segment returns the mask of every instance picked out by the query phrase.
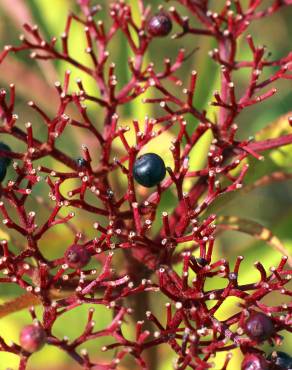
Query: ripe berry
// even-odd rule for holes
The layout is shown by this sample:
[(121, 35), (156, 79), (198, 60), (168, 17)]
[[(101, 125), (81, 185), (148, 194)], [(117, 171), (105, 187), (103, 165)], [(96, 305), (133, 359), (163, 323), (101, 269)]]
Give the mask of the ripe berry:
[(65, 253), (65, 260), (69, 267), (74, 268), (81, 268), (85, 266), (89, 261), (91, 257), (90, 253), (88, 252), (86, 248), (82, 246), (77, 244), (74, 244), (69, 247)]
[(150, 18), (147, 24), (147, 30), (149, 34), (153, 37), (162, 37), (166, 36), (171, 32), (172, 28), (172, 23), (171, 19), (167, 13), (163, 12), (159, 12)]
[(0, 161), (0, 181), (1, 183), (4, 179), (6, 175), (6, 165)]
[(208, 262), (205, 258), (199, 257), (195, 259), (197, 260), (196, 261), (199, 266), (202, 267), (206, 266), (208, 263)]
[(28, 325), (23, 328), (20, 334), (19, 341), (20, 339), (20, 344), (25, 351), (32, 353), (37, 351), (41, 349), (45, 343), (46, 339), (46, 334), (44, 330), (41, 326), (37, 325)]
[(258, 312), (253, 314), (246, 320), (245, 325), (245, 330), (247, 335), (252, 339), (258, 342), (264, 341), (272, 336), (274, 332), (274, 326), (272, 321), (271, 318), (266, 315), (262, 313)]
[(108, 189), (107, 188), (106, 193), (108, 199), (112, 199), (114, 195), (114, 192), (110, 189)]
[(76, 159), (77, 166), (80, 168), (85, 167), (87, 162), (86, 161), (84, 158), (80, 157)]
[(247, 354), (244, 359), (241, 366), (241, 370), (268, 370), (269, 368), (268, 364), (264, 358), (261, 355), (257, 354)]
[(274, 369), (288, 370), (292, 369), (292, 357), (285, 353), (280, 351), (273, 351), (267, 358), (270, 362), (271, 360), (272, 365), (272, 369), (276, 368)]
[[(1, 183), (4, 179), (6, 175), (7, 170), (7, 166), (11, 163), (11, 158), (6, 157), (2, 156), (0, 158), (0, 181)], [(4, 143), (0, 142), (0, 150), (2, 150), (11, 151), (10, 147)]]
[[(2, 163), (2, 162), (6, 164), (6, 167), (10, 165), (12, 160), (10, 159), (12, 158), (4, 157), (4, 156), (2, 157), (1, 155), (0, 159), (0, 163)], [(0, 142), (0, 150), (11, 151), (11, 148), (6, 144), (2, 142)]]
[(166, 174), (166, 170), (164, 162), (160, 156), (154, 153), (148, 153), (141, 156), (135, 161), (133, 169), (133, 173), (134, 177), (137, 182), (145, 187), (152, 187), (160, 183), (164, 178)]

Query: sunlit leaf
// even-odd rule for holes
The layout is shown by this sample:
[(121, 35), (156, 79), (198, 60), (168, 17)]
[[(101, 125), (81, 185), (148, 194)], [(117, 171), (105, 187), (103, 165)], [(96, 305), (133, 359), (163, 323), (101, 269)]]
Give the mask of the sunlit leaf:
[(292, 129), (289, 125), (289, 118), (290, 116), (291, 118), (292, 112), (290, 112), (286, 114), (281, 116), (276, 120), (272, 122), (265, 127), (261, 130), (255, 135), (257, 141), (258, 140), (263, 140), (281, 136), (282, 135), (292, 132)]
[(217, 221), (218, 221), (218, 230), (233, 230), (249, 234), (258, 240), (264, 241), (273, 248), (282, 254), (287, 256), (290, 266), (292, 266), (292, 258), (289, 252), (285, 247), (281, 241), (267, 228), (256, 222), (252, 220), (243, 219), (238, 217), (232, 216), (220, 216)]

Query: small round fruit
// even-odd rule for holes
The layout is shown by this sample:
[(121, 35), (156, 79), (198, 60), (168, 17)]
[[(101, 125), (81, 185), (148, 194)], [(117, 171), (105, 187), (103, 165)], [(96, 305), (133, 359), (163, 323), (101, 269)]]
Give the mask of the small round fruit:
[(65, 260), (69, 267), (72, 268), (81, 268), (88, 264), (89, 261), (91, 257), (90, 253), (88, 252), (86, 248), (82, 246), (77, 244), (74, 244), (69, 247), (65, 253)]
[[(6, 164), (6, 167), (10, 165), (12, 161), (12, 159), (8, 157), (1, 156), (0, 158), (0, 162), (2, 165), (2, 162)], [(0, 142), (0, 150), (4, 150), (10, 152), (11, 152), (11, 148), (6, 144), (2, 142)]]
[(87, 163), (85, 159), (82, 157), (80, 157), (76, 159), (76, 163), (79, 168), (81, 168), (85, 167)]
[(267, 358), (270, 362), (271, 360), (272, 365), (276, 365), (277, 370), (278, 368), (282, 370), (291, 370), (292, 368), (292, 357), (285, 353), (280, 351), (273, 351)]
[(245, 331), (248, 336), (253, 340), (258, 341), (256, 342), (261, 342), (271, 337), (274, 333), (274, 327), (272, 319), (263, 313), (259, 312), (253, 314), (246, 320), (245, 325)]
[(261, 355), (257, 354), (247, 354), (244, 359), (241, 366), (241, 370), (268, 370), (269, 368), (268, 364), (264, 358)]
[(106, 193), (108, 199), (112, 199), (114, 195), (114, 192), (110, 189), (108, 189), (107, 188)]
[[(0, 156), (0, 182), (2, 182), (6, 176), (7, 168), (10, 164), (11, 162), (11, 158), (6, 157), (2, 156)], [(6, 144), (2, 142), (0, 142), (0, 150), (11, 151), (10, 147)]]
[(172, 23), (171, 19), (167, 13), (163, 12), (159, 12), (150, 18), (147, 24), (147, 30), (149, 34), (153, 37), (162, 37), (166, 36), (171, 32), (172, 28)]
[(166, 174), (166, 168), (164, 162), (160, 156), (154, 153), (148, 153), (141, 156), (135, 161), (133, 169), (133, 175), (135, 180), (140, 184), (145, 187), (152, 187), (160, 183), (164, 178)]
[(0, 181), (1, 183), (4, 179), (6, 175), (6, 167), (5, 163), (4, 163), (0, 161)]
[(205, 258), (199, 257), (195, 259), (197, 260), (196, 261), (199, 266), (202, 267), (206, 266), (208, 263), (208, 262)]
[(32, 353), (38, 351), (42, 348), (45, 343), (46, 339), (46, 334), (44, 330), (41, 326), (37, 325), (28, 325), (23, 328), (20, 334), (19, 341), (20, 339), (20, 344), (25, 351)]

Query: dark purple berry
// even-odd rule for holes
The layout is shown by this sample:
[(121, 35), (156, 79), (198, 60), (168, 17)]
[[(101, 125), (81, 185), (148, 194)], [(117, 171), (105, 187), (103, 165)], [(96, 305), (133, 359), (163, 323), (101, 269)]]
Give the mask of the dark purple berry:
[(19, 341), (20, 339), (20, 344), (25, 351), (32, 353), (37, 351), (41, 349), (45, 343), (46, 339), (46, 334), (43, 328), (36, 324), (34, 325), (29, 325), (24, 327), (21, 331)]
[(228, 274), (228, 279), (231, 281), (236, 281), (238, 277), (237, 273), (233, 272), (232, 272)]
[[(2, 163), (2, 162), (6, 164), (6, 167), (10, 165), (12, 160), (11, 158), (2, 156), (0, 158), (0, 163)], [(4, 150), (10, 152), (11, 150), (11, 148), (6, 144), (2, 142), (0, 142), (0, 150)]]
[(0, 181), (1, 183), (4, 179), (6, 175), (6, 166), (4, 162), (3, 164), (0, 160)]
[(164, 12), (161, 12), (156, 14), (150, 18), (147, 24), (147, 30), (149, 34), (153, 37), (162, 37), (166, 36), (171, 32), (172, 28), (172, 23), (171, 19), (168, 14)]
[(274, 333), (274, 327), (272, 319), (263, 313), (258, 312), (253, 314), (246, 320), (245, 325), (245, 330), (247, 335), (253, 340), (258, 341), (256, 342), (261, 342), (271, 337)]
[(111, 189), (107, 189), (106, 192), (108, 199), (112, 199), (114, 195), (114, 193)]
[(80, 157), (76, 159), (77, 166), (80, 168), (81, 168), (85, 167), (87, 163), (85, 159), (81, 157)]
[(270, 362), (271, 360), (271, 369), (287, 370), (291, 370), (292, 368), (292, 357), (285, 353), (280, 351), (273, 351), (267, 358)]
[(166, 168), (164, 162), (160, 156), (154, 153), (148, 153), (141, 156), (135, 161), (133, 169), (133, 176), (137, 182), (145, 187), (152, 187), (160, 183), (164, 178), (166, 174)]
[(199, 257), (195, 259), (197, 260), (196, 261), (199, 266), (202, 267), (206, 266), (208, 263), (208, 262), (205, 258)]
[[(0, 156), (0, 182), (2, 182), (6, 176), (7, 168), (10, 164), (11, 162), (11, 158), (6, 157), (2, 156)], [(4, 143), (0, 142), (0, 150), (11, 151), (10, 147)]]
[(258, 354), (247, 354), (244, 359), (241, 366), (241, 370), (269, 370), (269, 366), (265, 359), (262, 356)]
[(74, 244), (69, 247), (65, 253), (65, 260), (69, 267), (74, 268), (81, 268), (85, 266), (89, 261), (91, 257), (90, 253), (88, 252), (86, 248), (82, 246), (77, 244)]

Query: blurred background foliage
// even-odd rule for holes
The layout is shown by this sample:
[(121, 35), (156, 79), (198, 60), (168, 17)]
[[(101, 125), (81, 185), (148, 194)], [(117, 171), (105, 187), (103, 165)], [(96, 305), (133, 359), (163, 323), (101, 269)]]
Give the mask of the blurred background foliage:
[[(18, 96), (15, 112), (19, 115), (19, 125), (32, 121), (36, 136), (45, 138), (44, 127), (37, 116), (26, 104), (32, 99), (51, 115), (55, 114), (57, 98), (53, 85), (56, 80), (63, 80), (64, 71), (69, 68), (72, 72), (71, 90), (77, 89), (73, 80), (79, 76), (92, 96), (98, 94), (94, 80), (61, 61), (38, 62), (30, 60), (25, 52), (9, 58), (0, 66), (0, 87), (6, 87), (11, 83), (15, 83)], [(292, 252), (292, 180), (259, 188), (248, 193), (241, 191), (223, 198), (212, 207), (212, 211), (222, 215), (233, 215), (254, 220), (268, 228), (283, 241), (288, 250)], [(62, 35), (68, 11), (78, 11), (74, 0), (0, 0), (0, 48), (7, 44), (17, 44), (22, 24), (26, 22), (39, 25), (46, 38)], [(211, 39), (197, 36), (188, 36), (178, 40), (158, 39), (153, 42), (144, 62), (153, 61), (158, 69), (162, 67), (164, 57), (174, 59), (180, 47), (189, 50), (198, 49), (177, 74), (183, 81), (187, 80), (192, 69), (197, 69), (199, 78), (195, 101), (198, 108), (206, 108), (210, 117), (215, 118), (216, 110), (208, 105), (213, 92), (220, 84), (217, 65), (208, 57), (208, 51), (216, 46)], [(230, 231), (222, 234), (216, 243), (214, 258), (228, 258), (232, 264), (238, 255), (245, 256), (240, 273), (240, 283), (257, 281), (259, 273), (252, 265), (258, 258), (267, 269), (279, 262), (280, 254), (263, 242), (257, 241), (251, 236)], [(292, 82), (286, 80), (274, 84), (280, 91), (275, 97), (244, 111), (238, 118), (240, 138), (247, 138), (280, 117), (292, 111)], [(292, 7), (287, 7), (269, 18), (254, 22), (248, 31), (253, 35), (256, 44), (266, 45), (273, 58), (281, 57), (291, 50)], [(251, 160), (251, 170), (247, 178), (248, 183), (264, 175), (284, 168), (285, 172), (291, 172), (292, 150), (291, 144), (283, 149), (267, 153), (264, 162)], [(43, 350), (31, 357), (29, 370), (44, 370), (79, 369), (64, 353), (47, 345)], [(97, 144), (82, 130), (67, 128), (58, 145), (66, 152), (76, 157), (80, 154), (82, 144), (87, 144), (97, 164), (99, 158)], [(56, 323), (54, 334), (60, 337), (65, 335), (72, 339), (82, 332), (86, 319), (88, 306), (84, 305), (66, 314)], [(119, 88), (130, 79), (130, 72), (126, 65), (131, 52), (122, 34), (118, 33), (110, 47), (110, 60), (116, 63)], [(67, 226), (57, 226), (41, 242), (43, 253), (49, 258), (58, 258), (72, 241), (72, 233)], [(131, 126), (131, 120), (137, 118), (142, 122), (145, 116), (156, 117), (162, 114), (160, 107), (141, 103), (143, 97), (119, 108), (120, 122)], [(0, 333), (5, 339), (17, 342), (20, 328), (32, 319), (25, 309), (0, 320)], [(82, 27), (73, 23), (69, 44), (72, 55), (83, 63), (90, 63), (85, 51), (85, 38)], [(207, 133), (191, 152), (191, 170), (199, 169), (204, 166), (211, 136)], [(172, 166), (172, 157), (169, 149), (170, 141), (176, 133), (175, 129), (164, 135), (147, 146), (144, 151), (154, 150), (163, 155), (168, 165)], [(85, 231), (88, 237), (93, 236), (92, 222), (97, 220), (90, 215), (79, 212), (76, 218), (79, 230)], [(172, 370), (173, 354), (169, 353), (166, 345), (159, 347), (160, 366), (158, 370)], [(109, 310), (98, 306), (95, 313), (96, 328), (100, 329), (106, 326), (111, 316)], [(0, 370), (18, 368), (18, 357), (0, 352)], [(20, 294), (20, 288), (2, 284), (0, 288), (0, 304)], [(104, 339), (86, 343), (86, 348), (98, 359), (112, 355), (99, 352), (101, 347), (106, 344)], [(218, 314), (220, 319), (238, 311), (237, 300), (228, 299)], [(171, 188), (162, 199), (161, 210), (171, 211), (176, 201), (175, 193)], [(235, 73), (235, 83), (238, 93), (244, 90), (249, 71), (245, 69)], [(154, 295), (151, 309), (163, 320), (163, 299)], [(92, 104), (88, 104), (89, 114), (99, 127), (102, 123), (101, 110)], [(285, 119), (269, 130), (269, 137), (284, 134), (288, 126)], [(250, 60), (251, 55), (244, 39), (240, 40), (238, 59)], [(94, 0), (103, 6), (98, 18), (109, 24), (108, 9), (110, 1)], [(29, 206), (38, 213), (39, 220), (44, 219), (48, 213), (47, 206), (39, 207), (38, 203), (32, 200)], [(13, 246), (16, 250), (25, 241), (14, 235), (7, 236), (1, 227), (0, 238), (10, 237)], [(39, 183), (33, 192), (36, 196), (49, 193), (45, 183)], [(284, 303), (279, 295), (272, 294), (265, 299), (266, 304)], [(240, 355), (235, 350), (231, 367), (236, 370), (240, 367)], [(117, 184), (125, 185), (125, 179), (121, 176), (111, 179), (113, 187), (118, 193)], [(136, 0), (124, 0), (132, 5), (135, 19), (139, 22), (139, 14)], [(19, 142), (4, 138), (16, 152), (24, 149)], [(291, 336), (286, 335), (282, 349), (288, 351), (292, 345)], [(223, 279), (211, 279), (209, 288), (222, 287)], [(220, 367), (224, 358), (223, 354), (213, 359), (216, 370)], [(162, 0), (145, 0), (155, 11)], [(48, 159), (46, 164), (60, 170), (65, 167)], [(225, 0), (212, 0), (212, 8), (221, 7)], [(188, 129), (192, 131), (197, 122), (188, 116)], [(135, 369), (134, 365), (125, 363), (120, 369)], [(263, 0), (263, 6), (267, 6), (272, 1)], [(147, 96), (155, 96), (154, 91), (148, 91)], [(14, 178), (13, 170), (9, 170), (9, 177)], [(174, 3), (170, 1), (164, 4), (166, 8)], [(128, 335), (133, 336), (132, 329), (128, 327)], [(160, 229), (158, 220), (154, 230)], [(122, 269), (122, 256), (118, 262)], [(271, 351), (265, 343), (265, 350)], [(117, 154), (122, 149), (117, 147)]]

